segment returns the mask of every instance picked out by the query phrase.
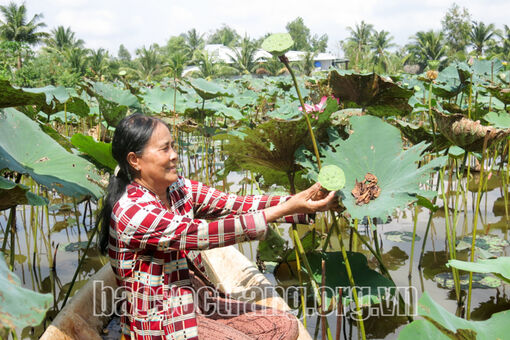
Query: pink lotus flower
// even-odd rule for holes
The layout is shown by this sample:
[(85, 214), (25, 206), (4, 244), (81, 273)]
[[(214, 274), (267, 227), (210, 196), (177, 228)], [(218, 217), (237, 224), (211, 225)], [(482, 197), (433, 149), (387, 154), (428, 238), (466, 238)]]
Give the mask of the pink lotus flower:
[[(304, 104), (305, 108), (305, 112), (311, 114), (312, 118), (318, 120), (318, 114), (323, 112), (326, 106), (326, 103), (328, 98), (327, 96), (323, 96), (318, 104), (313, 105), (305, 104), (307, 103)], [(332, 96), (331, 97), (339, 103), (339, 99)], [(303, 111), (302, 107), (298, 107), (300, 111)], [(314, 114), (316, 113), (317, 115)]]

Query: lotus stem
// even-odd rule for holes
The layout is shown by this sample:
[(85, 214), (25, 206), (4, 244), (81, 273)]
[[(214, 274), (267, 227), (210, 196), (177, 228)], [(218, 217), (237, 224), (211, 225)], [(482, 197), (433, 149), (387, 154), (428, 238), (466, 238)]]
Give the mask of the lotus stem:
[[(303, 282), (301, 272), (301, 266), (299, 257), (299, 253), (296, 246), (294, 249), (296, 258), (297, 274), (299, 282), (300, 287), (302, 287), (303, 286)], [(306, 303), (304, 293), (300, 288), (299, 293), (300, 298), (303, 316), (303, 324), (305, 328), (307, 323), (306, 316)], [(294, 243), (296, 242), (294, 239)], [(289, 264), (289, 268), (290, 270), (290, 266)]]
[[(444, 167), (442, 167), (440, 171), (441, 184), (442, 198), (444, 206), (445, 216), (445, 224), (448, 243), (449, 251), (449, 256), (451, 260), (456, 259), (455, 252), (455, 245), (452, 240), (452, 234), (450, 226), (450, 222), (448, 202), (446, 195), (444, 184)], [(456, 268), (452, 268), (452, 273), (454, 281), (455, 287), (455, 291), (458, 305), (460, 303), (460, 283), (458, 274), (458, 270)]]
[[(484, 139), (482, 154), (481, 167), (480, 174), (480, 178), (477, 195), (476, 205), (474, 218), (473, 225), (471, 251), (470, 258), (470, 262), (474, 262), (476, 236), (478, 219), (482, 185), (485, 167), (485, 163), (487, 143), (489, 135), (487, 134)], [(472, 286), (472, 277), (473, 273), (471, 271), (469, 274), (469, 284), (468, 288), (467, 311), (466, 317), (468, 321), (471, 315), (470, 308), (471, 304)]]
[(10, 223), (8, 223), (7, 228), (11, 230), (10, 233), (10, 259), (9, 257), (10, 262), (9, 267), (12, 272), (14, 268), (15, 248), (16, 224), (16, 206), (15, 206), (10, 209), (9, 219)]
[(417, 203), (415, 206), (415, 214), (413, 220), (413, 230), (411, 248), (410, 261), (408, 278), (411, 280), (413, 263), (414, 253), (415, 241), (416, 231), (418, 219), (419, 209)]
[(358, 318), (359, 328), (361, 335), (363, 340), (366, 340), (366, 337), (364, 323), (360, 305), (355, 287), (355, 283), (353, 277), (351, 268), (341, 233), (336, 222), (335, 216), (333, 219), (333, 223), (336, 228), (342, 254), (344, 260), (347, 273), (352, 291), (352, 295), (354, 299), (356, 307), (356, 313)]
[(300, 102), (307, 124), (308, 128), (311, 138), (318, 166), (318, 170), (322, 169), (321, 168), (321, 164), (320, 157), (316, 141), (308, 114), (306, 113), (304, 101), (303, 100), (298, 86), (296, 77), (292, 69), (289, 64), (288, 58), (284, 55), (279, 57), (281, 62), (285, 65), (290, 74)]

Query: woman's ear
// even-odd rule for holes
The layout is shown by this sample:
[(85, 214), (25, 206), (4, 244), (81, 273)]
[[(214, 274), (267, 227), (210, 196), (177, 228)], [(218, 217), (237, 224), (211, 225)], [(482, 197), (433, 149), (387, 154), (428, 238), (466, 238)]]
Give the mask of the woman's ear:
[(139, 166), (140, 161), (138, 156), (133, 152), (129, 152), (126, 159), (127, 159), (128, 164), (136, 171), (139, 171), (140, 165)]

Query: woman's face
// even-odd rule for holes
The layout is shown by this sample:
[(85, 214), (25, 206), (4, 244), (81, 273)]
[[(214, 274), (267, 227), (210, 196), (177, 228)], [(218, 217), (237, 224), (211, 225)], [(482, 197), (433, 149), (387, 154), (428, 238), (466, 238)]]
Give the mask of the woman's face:
[(133, 167), (137, 170), (137, 178), (151, 189), (158, 191), (164, 190), (178, 179), (177, 167), (178, 159), (178, 154), (173, 150), (174, 143), (169, 130), (164, 124), (158, 123), (153, 132), (141, 155), (137, 156), (131, 153), (128, 156), (128, 160)]

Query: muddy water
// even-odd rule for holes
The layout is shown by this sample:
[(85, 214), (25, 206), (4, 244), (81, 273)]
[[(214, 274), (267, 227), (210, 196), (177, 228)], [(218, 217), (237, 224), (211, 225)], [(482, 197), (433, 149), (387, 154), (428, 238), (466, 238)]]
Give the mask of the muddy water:
[[(48, 313), (48, 322), (60, 308), (79, 260), (83, 253), (83, 248), (92, 227), (89, 210), (85, 208), (84, 203), (78, 205), (80, 227), (73, 222), (76, 218), (72, 201), (55, 199), (52, 204), (68, 203), (60, 208), (50, 205), (48, 220), (44, 208), (33, 208), (17, 209), (17, 236), (16, 243), (15, 272), (21, 279), (25, 287), (45, 293), (54, 293), (56, 308)], [(444, 265), (447, 260), (443, 202), (440, 198), (436, 204), (441, 207), (434, 215), (432, 227), (427, 240), (421, 269), (418, 265), (425, 230), (429, 215), (427, 209), (421, 209), (418, 215), (417, 234), (421, 239), (416, 241), (411, 280), (408, 279), (410, 261), (411, 245), (410, 240), (398, 241), (387, 232), (413, 232), (413, 210), (401, 210), (393, 216), (391, 223), (377, 225), (378, 237), (381, 243), (381, 251), (396, 285), (406, 287), (410, 285), (418, 292), (418, 297), (426, 290), (434, 300), (454, 314), (457, 309), (454, 290), (440, 286), (434, 279), (435, 275), (444, 272), (449, 272)], [(504, 206), (499, 179), (494, 175), (489, 185), (489, 192), (482, 198), (477, 231), (478, 235), (492, 234), (503, 240), (509, 239), (504, 213)], [(504, 285), (497, 288), (477, 288), (473, 290), (472, 307), (472, 319), (485, 319), (495, 312), (510, 308), (510, 286)], [(406, 317), (370, 317), (365, 322), (367, 337), (373, 339), (392, 339), (397, 338), (399, 330), (406, 324)], [(88, 251), (86, 260), (78, 275), (74, 291), (85, 283), (107, 260), (94, 249)], [(457, 239), (470, 234), (472, 229), (475, 193), (468, 191), (467, 198), (468, 214), (460, 213), (457, 225)], [(18, 339), (37, 339), (44, 330), (45, 324), (18, 332)], [(356, 325), (348, 320), (343, 319), (344, 331), (347, 338), (357, 339)], [(245, 255), (254, 260), (257, 246), (256, 241), (249, 244), (243, 244), (240, 248)], [(231, 192), (235, 192), (240, 188), (239, 184), (240, 176), (234, 175), (228, 177), (228, 182), (236, 184), (230, 186)], [(316, 317), (307, 318), (307, 327), (312, 336), (315, 330)], [(0, 213), (0, 226), (3, 232), (7, 223), (8, 211)], [(334, 336), (335, 332), (336, 317), (332, 316), (327, 318)], [(32, 229), (31, 216), (38, 219), (39, 225), (36, 232)], [(510, 247), (504, 247), (498, 255), (509, 256)], [(364, 251), (369, 259), (369, 264), (375, 269), (376, 263), (369, 253)], [(291, 244), (288, 234), (288, 226), (281, 226), (282, 231)], [(265, 273), (273, 282), (278, 283), (278, 279), (271, 273)], [(49, 266), (53, 260), (56, 264), (56, 271), (52, 274)], [(367, 235), (368, 228), (360, 223), (359, 230)], [(467, 258), (467, 251), (459, 251), (458, 258)], [(333, 250), (339, 250), (337, 240), (333, 238)], [(63, 221), (71, 221), (69, 226), (64, 227)], [(301, 228), (300, 232), (304, 234), (307, 228)], [(476, 184), (469, 187), (475, 192)]]

